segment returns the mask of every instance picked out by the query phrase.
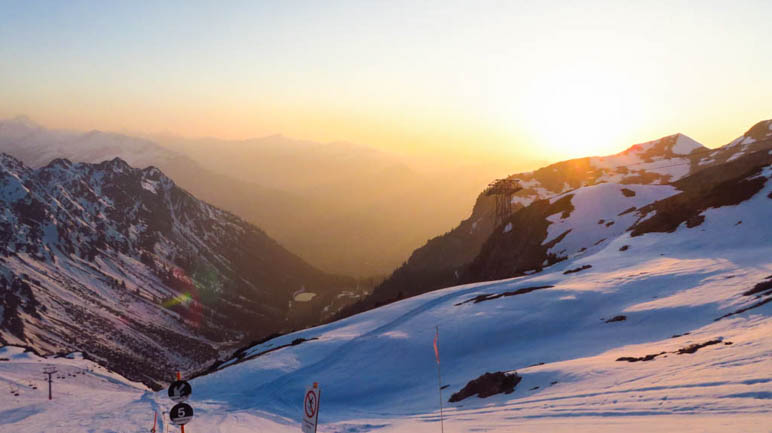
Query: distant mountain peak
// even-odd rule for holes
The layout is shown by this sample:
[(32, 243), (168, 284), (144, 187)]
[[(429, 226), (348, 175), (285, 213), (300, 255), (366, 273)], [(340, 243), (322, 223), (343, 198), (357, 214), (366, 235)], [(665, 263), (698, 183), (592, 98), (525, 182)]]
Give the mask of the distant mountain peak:
[(65, 158), (56, 158), (44, 167), (47, 168), (68, 168), (72, 166), (72, 162), (69, 159)]
[(25, 126), (29, 128), (40, 128), (42, 127), (28, 116), (22, 114), (14, 117), (8, 120), (10, 122), (16, 123), (16, 124)]
[(759, 122), (752, 126), (744, 135), (744, 137), (747, 137), (756, 141), (766, 140), (767, 139), (772, 138), (772, 119), (768, 119)]
[(126, 161), (119, 157), (116, 157), (110, 160), (106, 160), (101, 163), (97, 164), (97, 167), (104, 169), (108, 169), (114, 172), (118, 173), (122, 173), (133, 169)]
[(672, 145), (670, 150), (675, 154), (679, 154), (684, 155), (688, 154), (698, 149), (704, 148), (704, 146), (695, 140), (679, 132), (676, 136), (676, 142)]
[(24, 165), (20, 160), (9, 154), (1, 151), (0, 156), (0, 165), (10, 167), (19, 167)]
[(620, 155), (637, 154), (651, 156), (662, 156), (687, 155), (695, 150), (704, 148), (703, 145), (682, 133), (676, 133), (643, 143), (635, 144), (619, 154)]

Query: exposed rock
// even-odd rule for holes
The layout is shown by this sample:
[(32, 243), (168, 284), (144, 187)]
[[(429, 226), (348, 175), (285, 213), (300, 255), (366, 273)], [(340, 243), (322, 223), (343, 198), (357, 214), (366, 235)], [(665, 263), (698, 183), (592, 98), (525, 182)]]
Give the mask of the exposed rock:
[(681, 354), (692, 354), (702, 348), (712, 345), (718, 344), (722, 342), (723, 340), (719, 338), (702, 343), (698, 343), (690, 345), (680, 349), (674, 353)]
[(247, 356), (247, 350), (262, 342), (254, 342), (237, 351), (229, 358), (223, 361), (218, 361), (214, 363), (209, 367), (190, 376), (191, 379), (217, 371), (226, 363), (230, 366), (254, 359), (273, 352), (286, 348), (299, 345), (306, 342), (318, 340), (318, 336), (310, 339), (300, 338), (295, 339), (290, 343), (281, 345), (252, 354)]
[(764, 292), (768, 290), (772, 290), (772, 279), (768, 279), (757, 284), (751, 289), (743, 293), (743, 295), (748, 296), (754, 295), (758, 293)]
[(480, 398), (484, 398), (501, 393), (508, 394), (512, 393), (517, 385), (523, 378), (516, 373), (494, 372), (496, 373), (486, 373), (479, 377), (467, 383), (467, 385), (458, 392), (453, 394), (450, 398), (448, 402), (458, 402), (476, 394)]
[(455, 304), (455, 306), (459, 306), (471, 302), (478, 303), (491, 300), (497, 299), (503, 297), (507, 297), (525, 294), (535, 291), (555, 287), (551, 285), (542, 286), (528, 287), (519, 289), (512, 291), (496, 294), (483, 294), (459, 303)]
[(486, 242), (478, 255), (468, 267), (461, 282), (472, 282), (506, 278), (522, 275), (528, 271), (539, 271), (544, 267), (558, 262), (566, 258), (549, 253), (550, 248), (560, 242), (570, 231), (569, 229), (550, 241), (546, 242), (549, 224), (548, 217), (558, 213), (571, 213), (574, 209), (571, 201), (574, 195), (568, 194), (552, 202), (548, 200), (542, 200), (535, 202), (512, 215), (508, 221), (512, 223), (515, 228), (507, 233), (495, 232)]
[(740, 314), (745, 312), (762, 306), (772, 301), (772, 296), (765, 299), (755, 303), (747, 307), (742, 308), (730, 313), (728, 313), (714, 320), (714, 322), (734, 315)]
[(621, 357), (616, 359), (616, 361), (638, 362), (641, 361), (649, 361), (653, 360), (657, 357), (662, 355), (666, 353), (667, 352), (661, 352), (659, 353), (654, 354), (650, 354), (640, 357)]
[(584, 265), (580, 267), (564, 271), (563, 274), (565, 275), (569, 274), (576, 273), (592, 268), (592, 265), (587, 264), (589, 265)]

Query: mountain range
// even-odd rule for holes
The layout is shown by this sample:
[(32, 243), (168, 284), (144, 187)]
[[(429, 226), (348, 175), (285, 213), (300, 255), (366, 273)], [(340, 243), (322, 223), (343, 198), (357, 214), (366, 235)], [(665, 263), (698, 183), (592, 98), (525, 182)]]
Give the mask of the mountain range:
[[(8, 154), (0, 154), (0, 343), (21, 344), (44, 353), (79, 350), (127, 377), (157, 387), (175, 370), (191, 371), (201, 369), (242, 342), (319, 323), (324, 315), (323, 308), (335, 308), (355, 294), (355, 281), (321, 272), (282, 247), (260, 229), (238, 217), (195, 198), (155, 167), (134, 168), (119, 158), (94, 164), (58, 159), (34, 170)], [(294, 302), (296, 293), (311, 292), (312, 299), (302, 305)]]
[(399, 265), (417, 247), (430, 236), (448, 229), (463, 216), (478, 190), (492, 174), (504, 170), (490, 165), (454, 165), (435, 162), (436, 167), (414, 167), (401, 156), (350, 143), (319, 143), (288, 138), (278, 135), (248, 140), (191, 139), (164, 135), (146, 137), (99, 131), (80, 132), (45, 128), (24, 117), (0, 120), (0, 151), (12, 155), (31, 167), (42, 167), (55, 158), (66, 158), (72, 161), (95, 163), (119, 157), (135, 167), (157, 166), (178, 184), (202, 200), (229, 211), (260, 227), (280, 243), (313, 265), (328, 272), (359, 277), (362, 285), (373, 285), (366, 280), (376, 277), (381, 279)]
[[(57, 159), (35, 169), (8, 155), (0, 155), (0, 344), (0, 379), (10, 386), (0, 413), (0, 426), (16, 431), (81, 430), (83, 425), (99, 430), (148, 428), (153, 413), (167, 413), (172, 403), (163, 395), (104, 369), (112, 370), (157, 389), (170, 381), (176, 368), (192, 379), (197, 429), (296, 431), (301, 418), (305, 388), (317, 381), (322, 391), (322, 425), (332, 431), (436, 431), (440, 418), (449, 430), (509, 431), (521, 425), (535, 431), (597, 432), (599, 424), (635, 431), (668, 430), (681, 424), (700, 431), (762, 431), (769, 417), (772, 284), (772, 233), (772, 121), (762, 121), (724, 147), (709, 149), (680, 134), (636, 145), (616, 155), (575, 159), (492, 182), (479, 196), (471, 216), (450, 232), (431, 240), (370, 295), (357, 303), (353, 280), (322, 273), (287, 251), (256, 227), (234, 215), (200, 201), (154, 167), (135, 169), (119, 158), (93, 164)], [(61, 369), (56, 385), (70, 397), (46, 406), (39, 371), (44, 364)], [(297, 294), (314, 293), (307, 310), (298, 314)], [(330, 323), (276, 336), (266, 336), (322, 322)], [(83, 351), (52, 358), (52, 352)]]
[[(588, 433), (602, 431), (768, 431), (772, 377), (772, 226), (772, 122), (766, 120), (725, 146), (709, 150), (680, 134), (637, 145), (617, 155), (568, 161), (494, 182), (480, 194), (473, 216), (452, 232), (431, 242), (407, 264), (414, 277), (398, 285), (395, 275), (355, 309), (368, 310), (325, 324), (250, 343), (221, 358), (205, 370), (187, 370), (196, 415), (187, 428), (197, 431), (297, 431), (304, 415), (306, 390), (315, 383), (321, 391), (320, 430), (353, 432), (514, 431)], [(14, 229), (3, 228), (3, 273), (14, 272), (15, 280), (5, 282), (3, 314), (12, 311), (34, 342), (67, 337), (42, 333), (63, 326), (78, 339), (109, 339), (113, 345), (144, 335), (147, 355), (172, 370), (208, 332), (237, 332), (227, 320), (231, 313), (251, 322), (271, 317), (290, 298), (281, 289), (258, 310), (249, 299), (261, 299), (246, 281), (241, 292), (228, 277), (243, 275), (254, 284), (269, 273), (256, 252), (242, 268), (227, 245), (247, 239), (267, 241), (237, 218), (191, 198), (154, 169), (133, 169), (118, 160), (92, 165), (57, 160), (35, 171), (6, 155), (2, 179), (3, 215)], [(54, 357), (10, 344), (0, 348), (0, 381), (8, 385), (0, 412), (0, 429), (17, 432), (147, 430), (156, 412), (163, 421), (173, 404), (162, 391), (154, 393), (91, 362), (89, 352)], [(149, 280), (176, 277), (170, 260), (192, 250), (214, 273), (179, 263), (202, 294), (210, 287), (221, 297), (231, 301), (230, 289), (250, 311), (224, 310), (201, 301), (203, 326), (193, 326), (198, 309), (150, 303), (150, 295), (181, 300), (179, 286)], [(162, 351), (163, 333), (135, 332), (140, 317), (152, 317), (143, 324), (167, 329), (178, 346)], [(47, 402), (41, 366), (57, 367), (54, 403)], [(420, 281), (417, 257), (425, 264), (450, 263)], [(110, 333), (92, 325), (99, 318), (118, 324)], [(131, 372), (117, 360), (101, 359), (101, 364)], [(61, 221), (66, 232), (59, 236), (47, 221)], [(93, 313), (71, 317), (64, 315), (80, 306)], [(451, 253), (465, 247), (473, 250), (462, 261)], [(321, 284), (329, 279), (298, 264)], [(165, 230), (167, 213), (176, 228)], [(487, 231), (480, 242), (473, 230)], [(162, 421), (157, 431), (170, 431)], [(154, 266), (162, 277), (149, 275)]]
[[(59, 157), (36, 169), (7, 154), (1, 157), (0, 199), (3, 211), (0, 227), (2, 310), (0, 338), (4, 344), (22, 344), (46, 354), (78, 349), (127, 377), (158, 387), (175, 367), (188, 372), (203, 371), (249, 341), (339, 318), (448, 286), (535, 274), (556, 264), (592, 256), (623, 237), (673, 231), (685, 223), (688, 229), (699, 227), (706, 209), (735, 205), (755, 195), (765, 184), (760, 170), (770, 163), (772, 121), (763, 121), (726, 146), (710, 150), (680, 134), (636, 145), (616, 155), (563, 161), (532, 172), (512, 175), (504, 180), (517, 187), (503, 194), (491, 187), (479, 195), (472, 214), (455, 229), (429, 241), (366, 298), (355, 280), (322, 272), (291, 253), (259, 229), (235, 215), (198, 200), (155, 167), (135, 168), (119, 158), (97, 163), (75, 163)], [(15, 146), (36, 164), (72, 145), (65, 140), (62, 148)], [(149, 155), (134, 156), (141, 163), (143, 159), (184, 158), (147, 142)], [(297, 295), (305, 293), (310, 296), (299, 303)], [(119, 145), (108, 154), (126, 149)], [(126, 138), (107, 134), (119, 142)], [(584, 272), (585, 267), (565, 272)]]

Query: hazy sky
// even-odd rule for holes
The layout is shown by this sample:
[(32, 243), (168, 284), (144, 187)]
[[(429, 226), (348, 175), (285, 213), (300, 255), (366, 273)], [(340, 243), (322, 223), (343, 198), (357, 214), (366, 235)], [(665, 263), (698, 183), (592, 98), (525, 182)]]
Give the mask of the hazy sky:
[(724, 144), (759, 120), (772, 117), (772, 1), (450, 1), (125, 1), (0, 1), (0, 117), (24, 114), (49, 127), (176, 133), (181, 135), (244, 138), (278, 133), (318, 141), (343, 140), (396, 150), (547, 160), (620, 151), (630, 144), (681, 131), (711, 147)]

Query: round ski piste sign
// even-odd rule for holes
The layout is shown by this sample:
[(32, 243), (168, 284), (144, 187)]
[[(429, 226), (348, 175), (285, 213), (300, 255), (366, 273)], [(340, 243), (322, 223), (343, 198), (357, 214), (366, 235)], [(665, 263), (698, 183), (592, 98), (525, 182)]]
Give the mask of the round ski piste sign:
[(191, 406), (185, 403), (179, 403), (170, 410), (170, 419), (172, 424), (180, 426), (188, 423), (192, 419), (194, 415), (193, 410)]
[(189, 398), (192, 392), (192, 388), (190, 384), (185, 381), (179, 380), (174, 382), (169, 386), (168, 393), (169, 398), (174, 402), (177, 403), (185, 401)]
[(316, 414), (317, 406), (317, 399), (316, 392), (312, 389), (307, 392), (304, 401), (304, 409), (306, 417), (310, 418), (314, 418)]

